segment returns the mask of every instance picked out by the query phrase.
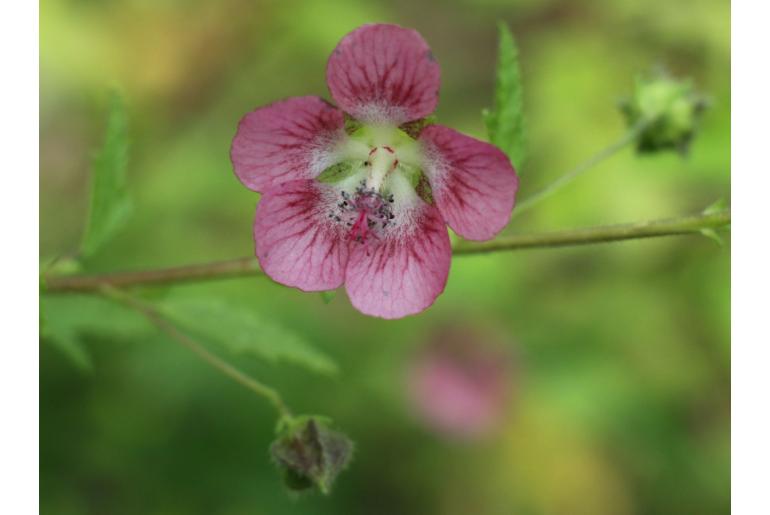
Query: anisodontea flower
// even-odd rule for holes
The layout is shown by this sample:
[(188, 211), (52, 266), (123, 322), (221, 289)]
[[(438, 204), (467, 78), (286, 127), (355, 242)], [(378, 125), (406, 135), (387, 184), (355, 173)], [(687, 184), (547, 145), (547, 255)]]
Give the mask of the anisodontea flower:
[(481, 241), (495, 236), (509, 221), (519, 180), (507, 156), (494, 146), (425, 120), (437, 106), (440, 81), (440, 68), (423, 38), (415, 31), (392, 25), (364, 25), (344, 37), (329, 58), (326, 75), (328, 87), (339, 108), (315, 96), (288, 98), (250, 112), (241, 121), (232, 144), (231, 157), (236, 175), (245, 186), (262, 194), (254, 224), (256, 255), (264, 272), (275, 281), (305, 291), (333, 290), (344, 284), (353, 306), (363, 313), (384, 318), (398, 318), (425, 310), (445, 288), (451, 261), (451, 250), (447, 225), (464, 238)]

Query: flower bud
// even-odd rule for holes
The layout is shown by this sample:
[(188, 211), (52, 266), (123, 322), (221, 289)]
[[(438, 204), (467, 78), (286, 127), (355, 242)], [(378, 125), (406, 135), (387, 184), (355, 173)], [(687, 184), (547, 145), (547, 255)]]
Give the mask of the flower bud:
[(348, 465), (352, 456), (353, 443), (346, 435), (329, 429), (329, 421), (326, 417), (306, 416), (292, 417), (279, 420), (278, 437), (271, 445), (270, 453), (274, 461), (283, 472), (284, 482), (289, 489), (297, 491), (305, 490), (316, 486), (323, 494), (328, 494), (332, 484), (341, 471)]
[(629, 127), (641, 127), (637, 142), (637, 151), (641, 153), (650, 153), (662, 150), (673, 149), (685, 154), (695, 134), (701, 117), (708, 104), (706, 98), (696, 92), (690, 80), (679, 81), (662, 73), (652, 77), (641, 77), (636, 80), (633, 95), (620, 103), (620, 108), (624, 115)]

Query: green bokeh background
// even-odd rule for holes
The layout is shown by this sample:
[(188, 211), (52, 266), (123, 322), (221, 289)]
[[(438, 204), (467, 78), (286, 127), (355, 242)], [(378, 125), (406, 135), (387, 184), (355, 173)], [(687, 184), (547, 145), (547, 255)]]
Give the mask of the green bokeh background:
[[(85, 333), (93, 371), (78, 370), (55, 346), (41, 345), (40, 436), (41, 512), (51, 514), (565, 514), (713, 514), (729, 512), (730, 470), (729, 246), (721, 248), (705, 237), (680, 237), (592, 247), (455, 258), (445, 294), (420, 316), (389, 322), (361, 316), (340, 292), (330, 304), (259, 277), (145, 291), (149, 296), (223, 298), (256, 311), (304, 337), (339, 362), (340, 372), (332, 379), (291, 365), (267, 364), (249, 356), (232, 356), (233, 363), (279, 388), (295, 411), (326, 414), (357, 443), (356, 459), (329, 496), (287, 496), (267, 454), (275, 419), (270, 407), (134, 317), (116, 314), (112, 330)], [(632, 89), (635, 74), (660, 66), (693, 80), (712, 102), (687, 159), (671, 153), (637, 158), (629, 148), (511, 224), (514, 233), (656, 218), (696, 212), (730, 192), (730, 3), (724, 0), (455, 0), (451, 1), (41, 0), (41, 234), (41, 258), (47, 260), (76, 250), (87, 211), (90, 157), (103, 138), (108, 89), (119, 86), (128, 102), (132, 143), (129, 176), (136, 211), (127, 228), (88, 265), (94, 271), (155, 267), (239, 257), (252, 253), (251, 227), (257, 195), (241, 186), (232, 173), (227, 152), (239, 118), (251, 109), (284, 96), (327, 93), (324, 78), (326, 57), (342, 36), (362, 23), (380, 21), (416, 28), (427, 39), (443, 69), (439, 121), (477, 137), (485, 137), (480, 111), (492, 101), (497, 20), (508, 21), (520, 45), (530, 157), (518, 167), (524, 197), (624, 133), (616, 102)], [(404, 376), (411, 356), (432, 333), (448, 322), (487, 327), (505, 334), (517, 359), (515, 388), (503, 428), (491, 438), (473, 442), (449, 441), (417, 424), (406, 401)], [(51, 298), (51, 310), (67, 300)]]

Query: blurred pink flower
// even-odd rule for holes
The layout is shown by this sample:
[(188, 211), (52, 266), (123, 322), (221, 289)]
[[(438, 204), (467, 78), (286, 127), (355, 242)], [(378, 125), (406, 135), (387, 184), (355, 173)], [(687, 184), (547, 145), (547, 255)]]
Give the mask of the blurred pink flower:
[(252, 111), (242, 119), (232, 144), (231, 157), (236, 175), (246, 187), (262, 193), (254, 225), (256, 253), (262, 268), (274, 281), (306, 291), (332, 290), (344, 284), (353, 306), (365, 314), (396, 319), (428, 308), (445, 287), (452, 255), (446, 224), (466, 239), (481, 240), (492, 238), (508, 223), (519, 181), (509, 159), (498, 148), (423, 119), (437, 107), (440, 69), (424, 39), (415, 31), (392, 25), (364, 25), (343, 38), (328, 60), (326, 77), (329, 90), (340, 109), (315, 96), (289, 98)]
[(488, 435), (498, 427), (505, 414), (511, 391), (513, 366), (509, 354), (488, 335), (465, 328), (452, 327), (442, 330), (433, 342), (416, 358), (409, 371), (408, 384), (408, 393), (415, 412), (425, 425), (439, 433), (465, 439), (474, 439)]

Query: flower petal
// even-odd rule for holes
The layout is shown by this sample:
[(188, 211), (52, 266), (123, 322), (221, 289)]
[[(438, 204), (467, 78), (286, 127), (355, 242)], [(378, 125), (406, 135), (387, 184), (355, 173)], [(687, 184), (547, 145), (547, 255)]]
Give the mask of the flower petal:
[(434, 111), (437, 105), (440, 82), (440, 69), (427, 44), (417, 31), (388, 24), (363, 25), (347, 35), (340, 42), (330, 57), (327, 66), (327, 83), (333, 98), (342, 109), (357, 119), (367, 122), (399, 124), (426, 116)]
[(418, 215), (416, 224), (410, 234), (393, 235), (380, 241), (370, 240), (363, 244), (351, 243), (350, 258), (346, 272), (345, 282), (348, 295), (354, 307), (365, 314), (390, 319), (399, 318), (420, 312), (430, 306), (444, 289), (447, 279), (451, 261), (451, 249), (447, 229), (438, 211), (432, 206), (424, 205)]
[(322, 172), (324, 168), (332, 164), (332, 154), (335, 141), (344, 134), (344, 113), (317, 97), (308, 96), (291, 98), (273, 103), (249, 113), (241, 119), (231, 147), (231, 158), (236, 175), (243, 184), (253, 190), (263, 192), (283, 182), (313, 178)]
[(277, 282), (306, 291), (323, 291), (337, 288), (343, 283), (345, 266), (348, 260), (348, 242), (340, 227), (328, 222), (328, 205), (333, 202), (336, 191), (332, 187), (309, 180), (286, 182), (264, 194), (257, 207), (254, 231), (257, 257), (264, 272)]
[(430, 125), (421, 132), (420, 139), (427, 157), (425, 167), (437, 207), (449, 226), (462, 237), (471, 240), (486, 240), (492, 238), (509, 222), (518, 186), (518, 177), (507, 156), (497, 147), (462, 134), (445, 126)]

